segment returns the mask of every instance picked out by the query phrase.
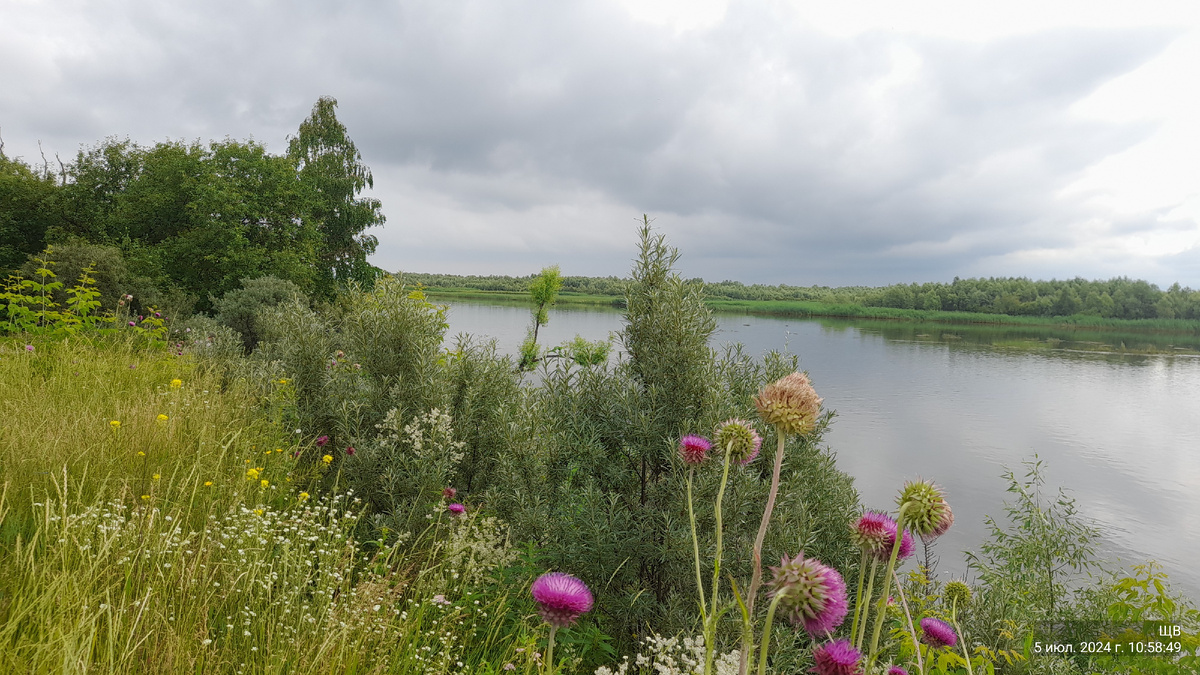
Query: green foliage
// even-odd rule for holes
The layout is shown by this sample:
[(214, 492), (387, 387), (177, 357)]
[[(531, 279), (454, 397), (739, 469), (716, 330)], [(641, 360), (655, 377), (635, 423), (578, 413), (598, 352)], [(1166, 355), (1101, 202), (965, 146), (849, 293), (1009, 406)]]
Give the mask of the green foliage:
[(58, 186), (44, 166), (39, 174), (18, 159), (8, 159), (0, 149), (0, 274), (19, 268), (29, 256), (35, 255), (45, 247), (47, 230), (59, 226), (61, 219), (60, 211), (57, 207)]
[(271, 276), (265, 276), (253, 279), (242, 279), (242, 288), (229, 291), (221, 299), (212, 301), (216, 320), (241, 334), (246, 353), (251, 352), (262, 338), (260, 326), (263, 311), (286, 301), (303, 303), (307, 300), (301, 288), (291, 281)]
[[(43, 253), (33, 259), (34, 278), (23, 278), (19, 272), (10, 276), (0, 296), (0, 315), (8, 321), (0, 326), (0, 332), (39, 332), (72, 333), (82, 327), (92, 329), (97, 327), (100, 321), (111, 322), (114, 317), (95, 313), (101, 304), (99, 291), (90, 275), (93, 270), (90, 266), (82, 270), (75, 285), (63, 292), (63, 283), (55, 280), (58, 276), (51, 268), (57, 265), (51, 258), (54, 252), (52, 247), (48, 247)], [(66, 303), (64, 308), (55, 299), (56, 294), (63, 295)]]
[(543, 356), (537, 344), (537, 340), (540, 327), (548, 323), (548, 308), (555, 303), (563, 282), (559, 268), (556, 264), (542, 270), (529, 285), (529, 295), (533, 305), (532, 325), (526, 339), (520, 347), (519, 367), (521, 371), (530, 371)]
[(320, 240), (319, 265), (316, 292), (323, 297), (331, 297), (338, 287), (352, 280), (368, 286), (378, 274), (366, 261), (367, 256), (373, 253), (377, 245), (376, 236), (361, 234), (368, 228), (384, 224), (385, 220), (379, 200), (357, 196), (366, 188), (374, 186), (370, 169), (362, 163), (362, 156), (336, 116), (337, 101), (331, 97), (321, 97), (315, 104), (309, 117), (301, 123), (297, 135), (289, 140), (288, 157), (297, 166), (300, 183), (308, 192), (311, 223)]
[(609, 340), (588, 341), (581, 336), (577, 335), (574, 339), (566, 342), (550, 351), (553, 355), (565, 357), (581, 366), (592, 366), (605, 364), (608, 360), (612, 345)]

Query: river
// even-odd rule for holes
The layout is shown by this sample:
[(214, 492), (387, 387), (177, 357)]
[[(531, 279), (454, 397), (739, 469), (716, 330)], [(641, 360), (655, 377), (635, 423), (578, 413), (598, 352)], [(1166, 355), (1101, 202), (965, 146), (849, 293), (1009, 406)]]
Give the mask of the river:
[[(1047, 329), (937, 325), (865, 320), (818, 320), (718, 313), (714, 347), (739, 342), (754, 356), (774, 348), (795, 353), (835, 419), (825, 438), (841, 469), (853, 476), (865, 506), (893, 510), (895, 495), (906, 479), (931, 478), (944, 487), (956, 514), (955, 527), (935, 545), (943, 580), (968, 574), (962, 551), (977, 551), (987, 537), (986, 515), (1005, 525), (1006, 468), (1024, 477), (1023, 461), (1038, 457), (1044, 464), (1051, 499), (1060, 485), (1074, 498), (1080, 514), (1101, 528), (1100, 555), (1112, 566), (1157, 561), (1168, 571), (1174, 589), (1200, 600), (1200, 442), (1200, 358), (1170, 351), (1197, 348), (1196, 339), (1072, 333)], [(453, 302), (448, 308), (449, 335), (464, 333), (495, 338), (502, 352), (515, 353), (529, 326), (530, 310), (523, 306)], [(552, 346), (579, 335), (598, 340), (622, 330), (622, 314), (615, 309), (551, 309), (549, 324), (541, 329), (539, 343)], [(1168, 354), (1122, 354), (1119, 349), (1142, 339)], [(1097, 341), (1112, 344), (1113, 353), (1095, 353)]]

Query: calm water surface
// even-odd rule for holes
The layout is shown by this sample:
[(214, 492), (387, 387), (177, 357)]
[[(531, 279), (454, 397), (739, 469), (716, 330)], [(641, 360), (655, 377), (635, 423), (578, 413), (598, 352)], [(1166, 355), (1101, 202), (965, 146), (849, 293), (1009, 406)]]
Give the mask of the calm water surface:
[[(1023, 461), (1038, 456), (1045, 464), (1050, 488), (1066, 487), (1083, 515), (1103, 527), (1102, 555), (1115, 563), (1138, 563), (1153, 559), (1164, 565), (1176, 589), (1200, 600), (1200, 475), (1200, 359), (1193, 356), (1098, 354), (1071, 350), (1071, 338), (1120, 344), (1128, 336), (1075, 336), (1028, 329), (986, 328), (869, 321), (834, 321), (719, 314), (714, 346), (740, 342), (751, 355), (779, 348), (798, 354), (825, 404), (838, 414), (825, 438), (841, 469), (854, 477), (865, 506), (892, 509), (895, 494), (907, 478), (931, 477), (945, 488), (956, 515), (956, 526), (936, 545), (940, 575), (965, 575), (962, 550), (978, 550), (986, 535), (984, 516), (993, 515), (1002, 523), (1007, 484), (1001, 477), (1006, 467), (1024, 475)], [(530, 311), (525, 307), (452, 302), (448, 314), (450, 332), (495, 337), (502, 351), (515, 353), (529, 325)], [(622, 329), (622, 314), (614, 310), (556, 309), (538, 339), (550, 347), (579, 334), (594, 341)]]

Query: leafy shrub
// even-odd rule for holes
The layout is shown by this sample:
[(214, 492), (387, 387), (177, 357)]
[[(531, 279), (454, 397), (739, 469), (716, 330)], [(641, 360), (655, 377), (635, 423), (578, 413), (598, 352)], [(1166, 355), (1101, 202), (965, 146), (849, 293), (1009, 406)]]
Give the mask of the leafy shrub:
[(285, 301), (302, 302), (307, 300), (300, 287), (291, 281), (271, 276), (241, 279), (242, 288), (229, 291), (221, 299), (210, 299), (213, 305), (216, 320), (241, 334), (246, 353), (250, 353), (257, 345), (261, 338), (260, 325), (263, 309), (271, 308)]

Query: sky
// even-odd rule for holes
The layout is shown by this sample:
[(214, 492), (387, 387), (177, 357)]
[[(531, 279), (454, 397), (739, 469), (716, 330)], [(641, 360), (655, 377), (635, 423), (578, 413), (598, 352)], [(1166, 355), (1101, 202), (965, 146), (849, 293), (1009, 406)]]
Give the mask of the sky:
[(34, 163), (69, 158), (109, 136), (137, 141), (254, 139), (279, 154), (319, 97), (328, 95), (371, 170), (386, 219), (372, 263), (391, 271), (527, 275), (555, 263), (568, 275), (628, 275), (643, 213), (680, 253), (679, 269), (686, 277), (790, 285), (877, 285), (985, 276), (1026, 276), (1037, 279), (1133, 277), (1200, 288), (1200, 4), (1192, 0), (1122, 2), (1051, 0), (966, 1), (516, 0), (337, 1), (329, 0), (0, 0), (0, 132), (6, 154)]

